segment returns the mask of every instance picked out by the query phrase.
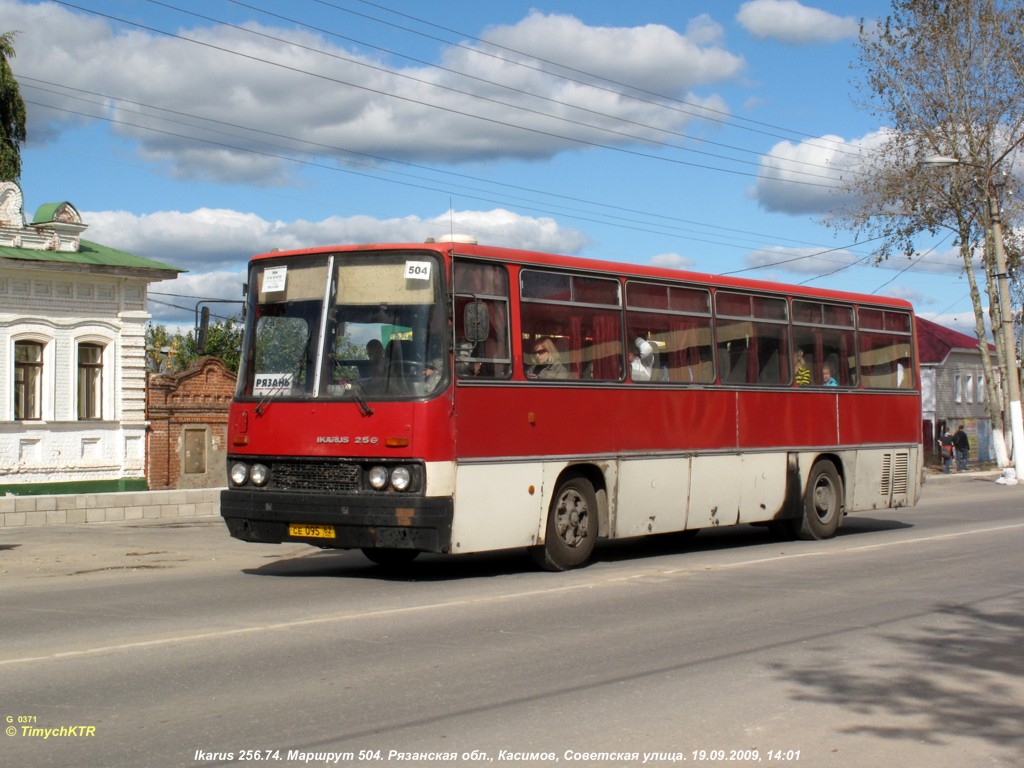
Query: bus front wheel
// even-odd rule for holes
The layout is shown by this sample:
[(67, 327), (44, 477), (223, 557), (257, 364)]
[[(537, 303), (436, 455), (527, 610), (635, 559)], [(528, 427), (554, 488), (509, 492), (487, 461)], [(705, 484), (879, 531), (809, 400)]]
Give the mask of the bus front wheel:
[(563, 571), (582, 565), (588, 561), (594, 549), (598, 532), (598, 512), (596, 495), (592, 486), (585, 478), (575, 477), (564, 481), (558, 486), (549, 511), (544, 544), (530, 549), (535, 561), (541, 568), (551, 571)]
[(804, 540), (819, 540), (833, 537), (838, 529), (843, 515), (844, 499), (843, 483), (836, 468), (832, 462), (825, 460), (820, 460), (813, 465), (806, 487), (803, 504), (803, 512), (797, 537)]

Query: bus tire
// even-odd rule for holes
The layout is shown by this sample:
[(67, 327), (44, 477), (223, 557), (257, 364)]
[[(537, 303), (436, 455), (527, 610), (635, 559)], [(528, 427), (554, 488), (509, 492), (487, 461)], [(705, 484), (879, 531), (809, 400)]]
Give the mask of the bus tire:
[(844, 492), (842, 480), (834, 464), (827, 460), (819, 460), (813, 466), (809, 475), (803, 502), (803, 512), (796, 538), (804, 540), (820, 540), (833, 537), (838, 529), (844, 512)]
[(573, 477), (564, 481), (558, 486), (549, 510), (544, 545), (529, 548), (531, 553), (539, 567), (551, 571), (565, 571), (582, 565), (588, 561), (594, 549), (598, 533), (598, 511), (596, 494), (590, 482), (581, 477)]
[(386, 567), (399, 567), (410, 563), (417, 558), (420, 553), (419, 550), (407, 549), (372, 548), (368, 547), (361, 550), (366, 557), (372, 562), (378, 565)]

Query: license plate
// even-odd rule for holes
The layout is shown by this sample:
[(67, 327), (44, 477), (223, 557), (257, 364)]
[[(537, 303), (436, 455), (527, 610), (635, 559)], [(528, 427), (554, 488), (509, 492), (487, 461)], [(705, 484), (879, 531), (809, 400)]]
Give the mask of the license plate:
[(289, 524), (289, 536), (307, 538), (336, 538), (335, 529), (333, 526), (309, 524)]

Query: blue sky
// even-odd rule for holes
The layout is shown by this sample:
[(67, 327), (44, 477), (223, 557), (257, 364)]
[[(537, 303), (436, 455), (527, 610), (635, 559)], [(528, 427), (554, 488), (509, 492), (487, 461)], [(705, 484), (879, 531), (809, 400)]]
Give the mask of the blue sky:
[(19, 30), (13, 67), (30, 113), (21, 182), (28, 217), (43, 203), (70, 201), (89, 226), (83, 237), (189, 270), (177, 280), (150, 286), (155, 323), (191, 325), (196, 298), (239, 299), (247, 257), (272, 249), (363, 242), (418, 241), (453, 230), (487, 243), (909, 298), (921, 315), (969, 332), (973, 325), (968, 286), (950, 241), (922, 242), (920, 257), (874, 265), (873, 246), (821, 223), (838, 203), (836, 178), (855, 171), (858, 154), (877, 145), (886, 126), (862, 107), (853, 82), (859, 20), (883, 18), (891, 6), (879, 0), (799, 2), (795, 0), (560, 0), (521, 2), (378, 0), (76, 0), (73, 4), (0, 0), (0, 31)]

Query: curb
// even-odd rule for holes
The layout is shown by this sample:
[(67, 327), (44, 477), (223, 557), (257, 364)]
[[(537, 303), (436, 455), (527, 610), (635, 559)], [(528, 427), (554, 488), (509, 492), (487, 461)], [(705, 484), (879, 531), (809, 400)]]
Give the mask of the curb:
[(95, 493), (59, 495), (33, 495), (0, 497), (0, 530), (30, 526), (84, 524), (146, 520), (167, 520), (194, 519), (219, 515), (221, 487), (213, 488), (127, 492)]
[(982, 480), (994, 482), (1003, 475), (1002, 470), (971, 470), (956, 472), (944, 473), (940, 471), (930, 472), (926, 472), (924, 476), (924, 484), (937, 483), (953, 482), (957, 480)]

